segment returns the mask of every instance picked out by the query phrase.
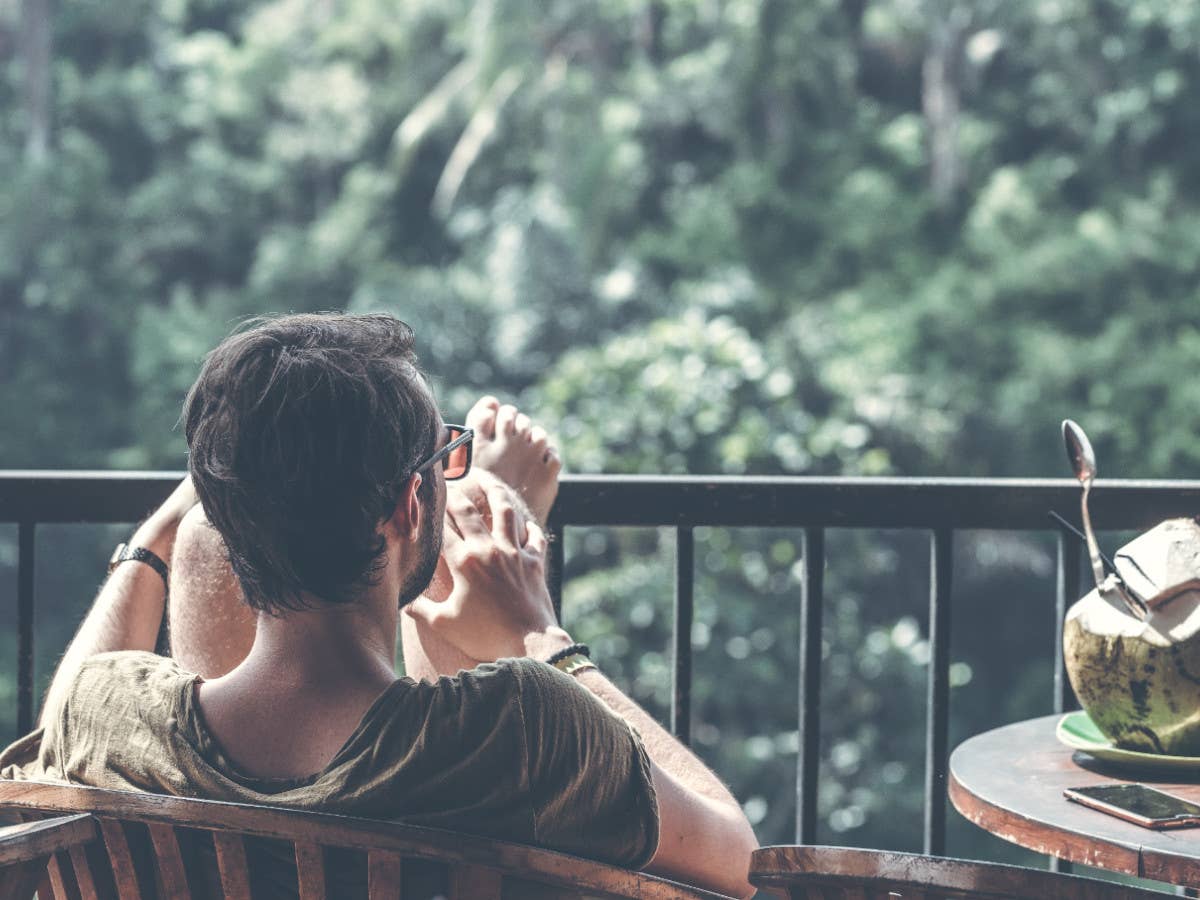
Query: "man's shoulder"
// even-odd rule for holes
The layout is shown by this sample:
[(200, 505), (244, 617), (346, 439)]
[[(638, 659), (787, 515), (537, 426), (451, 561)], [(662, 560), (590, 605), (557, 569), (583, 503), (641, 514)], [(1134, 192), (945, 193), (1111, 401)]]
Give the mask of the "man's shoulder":
[(523, 657), (501, 659), (495, 662), (481, 664), (474, 669), (461, 671), (453, 679), (440, 679), (439, 683), (452, 690), (473, 695), (486, 702), (518, 701), (523, 707), (530, 705), (550, 706), (590, 698), (590, 693), (572, 678), (554, 667), (536, 659)]
[(195, 675), (182, 668), (175, 660), (146, 651), (114, 651), (97, 654), (87, 658), (80, 664), (78, 672), (73, 680), (72, 695), (76, 695), (83, 686), (113, 681), (128, 682), (151, 690), (183, 680), (196, 679)]
[(61, 725), (105, 729), (110, 718), (114, 723), (125, 713), (135, 708), (172, 705), (183, 684), (198, 677), (184, 670), (173, 660), (144, 651), (118, 651), (97, 654), (83, 660), (70, 682), (61, 707), (53, 716)]
[(121, 650), (99, 653), (86, 658), (80, 668), (90, 668), (109, 669), (119, 671), (164, 671), (185, 672), (181, 665), (173, 658), (141, 650)]
[(505, 658), (492, 662), (484, 662), (471, 669), (460, 670), (454, 675), (441, 675), (434, 681), (420, 681), (409, 678), (399, 680), (419, 694), (435, 695), (442, 694), (462, 694), (485, 699), (494, 694), (524, 691), (546, 684), (548, 679), (553, 682), (555, 674), (562, 677), (562, 673), (552, 667), (531, 658)]
[(428, 748), (443, 742), (459, 745), (465, 737), (477, 739), (486, 734), (492, 740), (506, 734), (523, 743), (534, 729), (535, 721), (546, 717), (549, 710), (568, 707), (570, 695), (583, 689), (553, 667), (529, 658), (506, 658), (426, 681), (402, 677), (386, 692), (364, 718), (358, 735), (372, 741), (383, 739), (388, 746), (401, 747), (419, 735), (421, 745)]

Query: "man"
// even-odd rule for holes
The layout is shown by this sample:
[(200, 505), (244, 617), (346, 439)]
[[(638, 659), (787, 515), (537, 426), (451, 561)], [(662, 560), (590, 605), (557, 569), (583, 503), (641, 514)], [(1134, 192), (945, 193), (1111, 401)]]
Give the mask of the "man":
[[(532, 843), (648, 870), (728, 893), (750, 895), (746, 874), (754, 836), (737, 803), (713, 775), (598, 673), (555, 620), (544, 580), (545, 536), (496, 477), (483, 473), (468, 489), (448, 491), (446, 480), (464, 477), (470, 467), (470, 431), (444, 425), (416, 364), (409, 328), (391, 317), (323, 315), (270, 319), (229, 338), (210, 354), (184, 408), (190, 476), (136, 532), (60, 664), (47, 697), (39, 731), (10, 748), (0, 760), (5, 777), (59, 778), (96, 785), (388, 818)], [(226, 674), (207, 680), (152, 652), (163, 613), (163, 582), (181, 524), (198, 499), (223, 542), (246, 604), (257, 613), (252, 643), (244, 659)], [(456, 656), (484, 664), (432, 682), (396, 679), (393, 667), (399, 610), (411, 603), (414, 618)], [(441, 549), (448, 585), (442, 598), (420, 597), (437, 568)]]
[[(170, 576), (169, 613), (171, 654), (184, 668), (210, 679), (226, 674), (246, 658), (254, 641), (256, 616), (244, 602), (220, 535), (208, 523), (201, 507), (195, 506), (181, 523)], [(561, 461), (545, 430), (510, 404), (503, 405), (493, 396), (483, 396), (467, 414), (465, 423), (472, 432), (472, 471), (487, 470), (512, 489), (513, 498), (526, 517), (545, 524), (557, 493)], [(409, 676), (429, 681), (475, 667), (481, 661), (469, 659), (412, 614), (420, 605), (409, 604), (400, 620), (405, 670)], [(449, 594), (450, 576), (442, 560), (425, 595), (442, 601)], [(466, 480), (450, 484), (477, 492), (471, 474)]]

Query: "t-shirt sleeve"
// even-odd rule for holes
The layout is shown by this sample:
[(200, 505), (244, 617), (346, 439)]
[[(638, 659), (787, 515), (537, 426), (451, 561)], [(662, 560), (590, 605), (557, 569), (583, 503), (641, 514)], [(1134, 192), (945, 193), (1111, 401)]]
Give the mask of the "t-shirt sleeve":
[(633, 728), (575, 679), (541, 662), (524, 661), (516, 667), (520, 686), (519, 694), (529, 750), (529, 772), (536, 842), (543, 846), (633, 868), (645, 867), (657, 850), (659, 826), (658, 808), (650, 773), (650, 762), (640, 737)]

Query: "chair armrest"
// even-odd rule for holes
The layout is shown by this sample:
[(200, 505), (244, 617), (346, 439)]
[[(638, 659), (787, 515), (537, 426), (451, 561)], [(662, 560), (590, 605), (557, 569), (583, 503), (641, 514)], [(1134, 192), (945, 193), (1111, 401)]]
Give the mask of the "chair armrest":
[(71, 847), (89, 843), (97, 838), (97, 822), (90, 814), (76, 814), (3, 827), (0, 827), (0, 866), (8, 866), (34, 860)]

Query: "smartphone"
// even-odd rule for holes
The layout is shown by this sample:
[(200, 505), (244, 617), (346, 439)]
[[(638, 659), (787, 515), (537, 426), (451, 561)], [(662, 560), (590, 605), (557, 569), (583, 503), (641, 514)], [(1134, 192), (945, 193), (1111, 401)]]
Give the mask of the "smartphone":
[(1064, 796), (1068, 799), (1150, 829), (1165, 829), (1200, 826), (1200, 804), (1189, 801), (1142, 784), (1132, 783), (1111, 783), (1092, 786), (1065, 789)]

